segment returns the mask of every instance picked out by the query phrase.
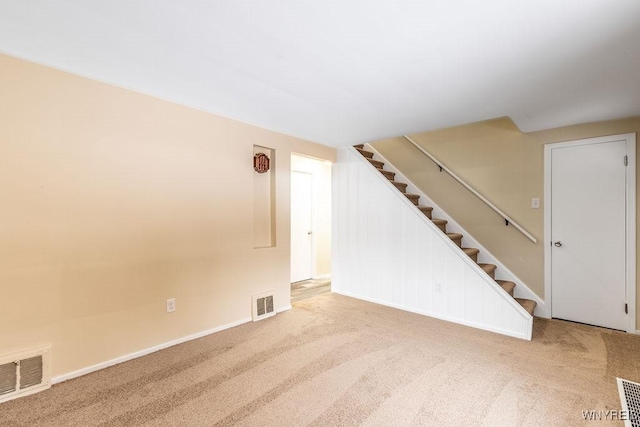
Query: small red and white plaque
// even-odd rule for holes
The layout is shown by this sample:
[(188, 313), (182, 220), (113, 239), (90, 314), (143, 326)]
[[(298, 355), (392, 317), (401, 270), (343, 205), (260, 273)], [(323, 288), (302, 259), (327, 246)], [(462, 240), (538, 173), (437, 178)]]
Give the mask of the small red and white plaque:
[(266, 154), (262, 153), (258, 153), (254, 155), (254, 170), (259, 173), (264, 173), (268, 171), (270, 167), (270, 160)]

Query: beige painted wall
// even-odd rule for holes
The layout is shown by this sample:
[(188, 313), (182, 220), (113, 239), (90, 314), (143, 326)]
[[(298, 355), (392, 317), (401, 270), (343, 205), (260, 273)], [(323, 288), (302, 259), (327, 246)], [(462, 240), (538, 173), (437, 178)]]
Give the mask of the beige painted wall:
[[(290, 305), (289, 268), (290, 159), (292, 151), (334, 161), (333, 149), (6, 56), (0, 55), (0, 266), (0, 354), (51, 342), (53, 376), (63, 374), (201, 331), (251, 317), (250, 295), (274, 288), (277, 308)], [(253, 249), (253, 144), (276, 149), (276, 248)], [(176, 298), (177, 312), (165, 313), (165, 299)]]
[(291, 167), (293, 171), (309, 172), (312, 176), (313, 196), (312, 200), (314, 213), (314, 233), (316, 254), (314, 270), (316, 276), (326, 275), (331, 273), (331, 166), (330, 162), (320, 160), (293, 154), (291, 160)]
[[(544, 157), (544, 145), (549, 143), (617, 134), (640, 132), (640, 118), (636, 118), (579, 125), (525, 134), (521, 133), (509, 118), (503, 118), (436, 131), (412, 135), (416, 141), (510, 216), (538, 239), (538, 243), (534, 244), (512, 227), (506, 227), (503, 220), (445, 173), (440, 173), (437, 167), (401, 137), (379, 141), (372, 144), (384, 156), (433, 199), (540, 296), (544, 298), (543, 206), (539, 209), (531, 209), (531, 198), (538, 197), (543, 203)], [(640, 289), (636, 294), (640, 309)]]

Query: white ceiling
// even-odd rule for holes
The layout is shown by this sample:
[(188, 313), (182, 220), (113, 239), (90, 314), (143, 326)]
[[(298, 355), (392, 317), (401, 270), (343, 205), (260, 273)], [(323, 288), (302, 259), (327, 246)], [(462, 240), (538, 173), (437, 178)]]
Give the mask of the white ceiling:
[(640, 115), (640, 0), (449, 0), (226, 0), (119, 0), (97, 1), (75, 0), (0, 0), (0, 52), (29, 60), (331, 146), (341, 146), (509, 115), (523, 131), (528, 131), (599, 120)]

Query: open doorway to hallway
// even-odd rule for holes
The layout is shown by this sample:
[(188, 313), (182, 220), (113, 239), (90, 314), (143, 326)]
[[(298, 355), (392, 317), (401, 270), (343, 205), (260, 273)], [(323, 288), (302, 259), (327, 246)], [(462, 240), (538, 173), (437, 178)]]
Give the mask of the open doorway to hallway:
[(331, 257), (331, 163), (326, 161), (295, 154), (291, 155), (291, 284), (292, 303), (313, 296), (330, 291)]

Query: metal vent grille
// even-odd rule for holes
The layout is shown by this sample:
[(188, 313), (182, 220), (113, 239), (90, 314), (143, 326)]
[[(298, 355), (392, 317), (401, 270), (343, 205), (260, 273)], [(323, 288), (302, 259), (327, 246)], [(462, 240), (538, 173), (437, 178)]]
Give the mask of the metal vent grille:
[(30, 358), (24, 359), (20, 361), (20, 389), (24, 389), (31, 386), (38, 385), (42, 383), (43, 375), (43, 369), (42, 356), (36, 356)]
[(253, 304), (253, 319), (254, 321), (258, 320), (275, 315), (274, 306), (274, 297), (272, 292), (269, 292), (261, 294), (252, 296)]
[(14, 362), (10, 362), (2, 365), (0, 365), (0, 395), (13, 392), (16, 390), (17, 376), (17, 367)]
[(0, 356), (0, 402), (2, 402), (43, 390), (50, 387), (49, 353), (50, 346), (37, 348)]
[(257, 301), (257, 308), (256, 306), (258, 316), (261, 316), (265, 314), (266, 312), (266, 306), (265, 302), (266, 298), (262, 297), (264, 298), (258, 298)]
[(273, 296), (265, 296), (267, 297), (258, 298), (256, 302), (257, 306), (256, 308), (258, 316), (262, 316), (266, 314), (271, 313), (274, 311), (273, 302)]
[(624, 411), (626, 416), (624, 418), (626, 427), (640, 427), (640, 384), (619, 378), (617, 378), (619, 392), (623, 411)]

